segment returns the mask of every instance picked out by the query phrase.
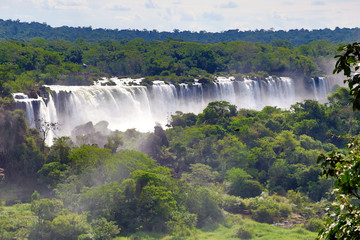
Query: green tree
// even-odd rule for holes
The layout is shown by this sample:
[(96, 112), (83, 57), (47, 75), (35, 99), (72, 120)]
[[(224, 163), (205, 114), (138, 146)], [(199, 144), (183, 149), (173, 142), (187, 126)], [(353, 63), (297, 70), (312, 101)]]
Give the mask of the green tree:
[(215, 101), (217, 102), (212, 102), (208, 104), (208, 106), (204, 109), (202, 113), (198, 115), (198, 119), (197, 122), (201, 124), (201, 123), (208, 124), (218, 124), (226, 127), (229, 122), (229, 118), (236, 115), (237, 111), (235, 105), (231, 105), (231, 104), (225, 101)]
[(216, 193), (205, 187), (201, 187), (195, 188), (191, 187), (186, 190), (187, 194), (187, 198), (185, 202), (186, 207), (189, 212), (197, 215), (197, 222), (196, 227), (202, 227), (213, 224), (222, 220), (223, 220), (223, 216), (220, 208), (219, 207), (220, 201), (220, 197)]
[(343, 72), (346, 78), (344, 82), (348, 84), (350, 90), (349, 93), (350, 96), (353, 97), (353, 110), (360, 110), (360, 75), (356, 71), (360, 68), (359, 64), (360, 60), (360, 42), (354, 42), (354, 43), (339, 47), (338, 50), (342, 52), (341, 54), (334, 56), (338, 59), (335, 65), (335, 69), (334, 69), (333, 73), (338, 73)]
[(199, 163), (195, 163), (197, 164), (192, 164), (190, 165), (191, 173), (183, 173), (182, 176), (183, 179), (186, 180), (192, 184), (190, 185), (201, 186), (210, 186), (211, 183), (215, 182), (216, 178), (218, 177), (218, 173), (213, 171), (211, 167), (207, 165)]
[(106, 148), (111, 149), (112, 153), (116, 153), (119, 146), (123, 145), (123, 141), (121, 136), (119, 132), (117, 131), (115, 131), (115, 132), (108, 136), (108, 142), (103, 146)]
[(251, 176), (248, 174), (242, 169), (238, 168), (233, 168), (229, 170), (228, 169), (226, 178), (230, 183), (230, 185), (228, 190), (229, 194), (242, 197), (242, 198), (246, 198), (255, 197), (260, 195), (262, 191), (262, 187), (259, 182), (255, 181), (256, 180), (251, 180)]
[(120, 231), (119, 227), (112, 222), (107, 221), (105, 218), (101, 218), (92, 222), (92, 229), (93, 227), (92, 233), (94, 237), (95, 240), (109, 240), (113, 239), (116, 235), (120, 233)]
[(329, 216), (324, 228), (320, 232), (318, 238), (321, 239), (357, 239), (359, 235), (358, 230), (360, 223), (360, 208), (359, 204), (360, 196), (359, 192), (360, 186), (360, 174), (359, 176), (360, 168), (360, 143), (358, 139), (352, 139), (348, 144), (347, 156), (338, 152), (333, 152), (327, 155), (320, 155), (318, 161), (321, 165), (323, 169), (322, 174), (326, 177), (331, 177), (335, 178), (334, 187), (335, 201), (331, 204)]
[(51, 237), (49, 238), (56, 240), (75, 240), (79, 239), (80, 236), (83, 235), (90, 233), (91, 231), (90, 225), (87, 223), (85, 215), (81, 215), (74, 213), (67, 213), (69, 214), (60, 215), (53, 219), (50, 226), (51, 226)]
[[(360, 224), (360, 206), (359, 204), (360, 196), (359, 192), (360, 188), (360, 157), (360, 141), (356, 138), (351, 138), (347, 146), (347, 150), (346, 155), (334, 151), (329, 154), (319, 156), (318, 161), (322, 168), (322, 176), (335, 178), (334, 187), (335, 200), (330, 207), (329, 216), (325, 225), (319, 232), (318, 239), (358, 239), (359, 235), (358, 231)], [(360, 43), (356, 42), (339, 48), (338, 50), (343, 52), (336, 56), (338, 59), (335, 65), (334, 73), (338, 73), (343, 72), (347, 79), (343, 82), (347, 82), (350, 90), (348, 94), (352, 97), (353, 103), (353, 110), (360, 110), (360, 75), (356, 72), (359, 68), (360, 56)]]

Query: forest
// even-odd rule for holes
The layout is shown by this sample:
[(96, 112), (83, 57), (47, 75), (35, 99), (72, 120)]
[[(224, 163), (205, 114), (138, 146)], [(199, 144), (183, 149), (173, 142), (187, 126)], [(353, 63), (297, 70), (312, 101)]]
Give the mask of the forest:
[(71, 27), (65, 26), (53, 28), (45, 23), (31, 22), (30, 23), (10, 20), (4, 20), (0, 19), (0, 40), (9, 40), (28, 41), (35, 37), (40, 37), (49, 40), (58, 40), (62, 39), (74, 42), (79, 38), (83, 38), (89, 42), (96, 42), (101, 40), (112, 39), (119, 42), (123, 40), (132, 40), (139, 38), (149, 41), (164, 41), (170, 39), (179, 39), (187, 42), (208, 43), (213, 44), (223, 42), (244, 41), (270, 44), (272, 41), (283, 40), (291, 42), (295, 47), (316, 40), (325, 40), (332, 43), (347, 42), (353, 42), (358, 40), (360, 36), (360, 28), (336, 28), (332, 30), (327, 28), (323, 29), (310, 30), (304, 29), (294, 29), (286, 31), (282, 30), (262, 29), (243, 31), (236, 29), (232, 29), (220, 32), (213, 32), (201, 31), (197, 32), (187, 31), (182, 31), (175, 29), (171, 32), (160, 32), (156, 30), (152, 30), (124, 29), (120, 30), (116, 29), (94, 29), (90, 26), (86, 27)]
[[(55, 138), (53, 146), (47, 146), (40, 132), (51, 130), (51, 122), (39, 129), (28, 128), (23, 111), (14, 108), (13, 92), (26, 92), (30, 97), (47, 90), (45, 84), (89, 85), (101, 77), (145, 77), (141, 84), (149, 86), (157, 78), (175, 84), (192, 82), (197, 77), (202, 84), (211, 84), (214, 76), (234, 76), (240, 80), (247, 76), (260, 79), (269, 76), (296, 76), (305, 81), (317, 76), (324, 76), (330, 73), (339, 44), (321, 40), (298, 45), (286, 40), (275, 40), (268, 43), (260, 43), (240, 41), (212, 43), (198, 43), (172, 39), (149, 41), (139, 38), (131, 40), (87, 40), (80, 38), (69, 40), (34, 37), (26, 40), (2, 40), (0, 44), (0, 239), (217, 239), (302, 239), (314, 239), (321, 228), (329, 223), (328, 210), (337, 197), (333, 192), (340, 186), (351, 192), (355, 183), (349, 186), (349, 173), (336, 182), (330, 177), (337, 177), (339, 164), (331, 165), (335, 161), (342, 163), (344, 155), (353, 155), (352, 145), (346, 145), (360, 130), (360, 116), (353, 104), (354, 92), (335, 85), (325, 104), (309, 100), (292, 105), (290, 109), (266, 107), (260, 111), (241, 109), (224, 101), (211, 102), (200, 114), (177, 112), (171, 115), (166, 129), (156, 125), (152, 133), (143, 133), (131, 128), (123, 132), (106, 129), (97, 132), (98, 123), (86, 123), (74, 129), (85, 134), (74, 139), (69, 136)], [(356, 62), (350, 50), (359, 51), (359, 46), (349, 47), (350, 63)], [(343, 62), (334, 69), (340, 72), (348, 66)], [(326, 161), (327, 154), (332, 154), (330, 163)], [(103, 145), (98, 144), (98, 139), (106, 139)]]
[(308, 44), (295, 47), (288, 41), (275, 41), (269, 44), (254, 43), (239, 41), (226, 43), (208, 44), (193, 43), (176, 40), (156, 41), (148, 42), (139, 38), (134, 40), (118, 42), (111, 40), (103, 40), (93, 43), (86, 42), (82, 37), (73, 42), (62, 40), (45, 40), (41, 38), (33, 38), (28, 42), (14, 41), (0, 41), (0, 93), (4, 96), (16, 92), (25, 92), (32, 97), (45, 84), (82, 85), (91, 85), (93, 81), (105, 77), (146, 77), (143, 81), (143, 85), (151, 85), (152, 80), (163, 80), (174, 84), (185, 83), (192, 83), (196, 77), (202, 84), (211, 84), (214, 76), (234, 76), (239, 79), (249, 76), (255, 79), (262, 79), (268, 76), (286, 76), (295, 77), (301, 81), (309, 81), (314, 77), (329, 75), (330, 71), (329, 62), (332, 63), (338, 45), (322, 40), (312, 42)]
[(211, 103), (199, 114), (177, 112), (170, 117), (168, 130), (156, 125), (153, 133), (141, 133), (132, 128), (124, 132), (114, 131), (107, 135), (107, 143), (101, 148), (95, 142), (104, 132), (92, 133), (93, 123), (77, 126), (90, 133), (74, 141), (67, 137), (56, 138), (51, 147), (45, 145), (36, 129), (27, 129), (23, 111), (1, 111), (1, 149), (0, 162), (3, 169), (0, 220), (0, 239), (111, 239), (117, 236), (133, 236), (156, 233), (160, 236), (171, 236), (175, 239), (189, 239), (204, 234), (196, 231), (213, 231), (221, 226), (233, 230), (227, 238), (256, 239), (266, 234), (257, 231), (256, 223), (281, 224), (297, 229), (302, 228), (309, 230), (297, 230), (294, 239), (307, 239), (316, 237), (315, 233), (324, 222), (326, 207), (331, 203), (333, 182), (320, 176), (321, 168), (316, 162), (318, 156), (334, 150), (341, 150), (347, 141), (342, 135), (357, 135), (360, 130), (360, 114), (353, 112), (347, 88), (337, 88), (335, 92), (329, 95), (329, 103), (323, 105), (311, 100), (293, 105), (290, 110), (282, 110), (275, 107), (266, 107), (260, 111), (242, 109), (223, 101)]

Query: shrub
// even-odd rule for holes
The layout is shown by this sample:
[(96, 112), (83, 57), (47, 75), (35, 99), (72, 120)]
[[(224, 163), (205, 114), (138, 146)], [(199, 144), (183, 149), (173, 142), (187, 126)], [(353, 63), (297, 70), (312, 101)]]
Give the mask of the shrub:
[(263, 223), (267, 223), (271, 224), (275, 221), (278, 214), (275, 208), (269, 208), (264, 206), (260, 206), (259, 208), (253, 211), (253, 213), (252, 218), (256, 221)]
[(221, 209), (219, 208), (220, 198), (213, 192), (207, 188), (203, 187), (189, 189), (189, 197), (186, 201), (186, 206), (189, 212), (197, 215), (197, 227), (201, 228), (207, 225), (215, 223), (223, 220), (223, 215)]
[(248, 208), (244, 200), (239, 197), (234, 196), (230, 195), (224, 195), (222, 199), (221, 206), (221, 208), (228, 212), (236, 214), (244, 212), (246, 210), (248, 210)]
[(251, 239), (253, 238), (253, 234), (252, 229), (247, 229), (243, 226), (241, 226), (236, 230), (235, 237), (242, 239)]
[(191, 232), (193, 228), (194, 230), (197, 221), (197, 217), (196, 214), (192, 214), (188, 212), (174, 212), (172, 218), (172, 219), (167, 222), (168, 231), (173, 235), (179, 237), (183, 237), (191, 235)]
[(304, 223), (304, 228), (308, 230), (313, 232), (317, 232), (322, 226), (323, 225), (323, 221), (321, 219), (315, 218), (311, 218), (313, 219), (309, 219), (309, 220), (305, 225)]
[(233, 168), (227, 171), (227, 179), (230, 183), (229, 190), (228, 189), (229, 194), (242, 197), (243, 198), (248, 198), (255, 197), (260, 195), (262, 191), (262, 187), (260, 183), (254, 180), (249, 179), (251, 176), (244, 171), (243, 169), (239, 168)]
[(253, 215), (252, 218), (257, 221), (259, 222), (268, 223), (272, 223), (279, 220), (283, 218), (287, 218), (289, 214), (292, 210), (291, 206), (288, 202), (286, 198), (276, 195), (272, 195), (274, 196), (263, 196), (255, 199), (251, 203), (250, 207), (252, 211)]

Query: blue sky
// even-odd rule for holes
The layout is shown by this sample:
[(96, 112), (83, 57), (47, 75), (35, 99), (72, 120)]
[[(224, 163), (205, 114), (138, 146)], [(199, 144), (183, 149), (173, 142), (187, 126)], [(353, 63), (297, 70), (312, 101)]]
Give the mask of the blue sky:
[(97, 28), (120, 29), (143, 29), (165, 31), (170, 31), (174, 29), (196, 31), (204, 30), (211, 32), (217, 32), (232, 29), (248, 30), (263, 29), (287, 30), (292, 29), (317, 29), (341, 27), (360, 27), (360, 19), (358, 15), (360, 8), (360, 0), (234, 0), (134, 0), (128, 1), (120, 0), (0, 0), (0, 19), (10, 19), (30, 22), (34, 21), (48, 24), (55, 27), (66, 25), (71, 26), (81, 26)]

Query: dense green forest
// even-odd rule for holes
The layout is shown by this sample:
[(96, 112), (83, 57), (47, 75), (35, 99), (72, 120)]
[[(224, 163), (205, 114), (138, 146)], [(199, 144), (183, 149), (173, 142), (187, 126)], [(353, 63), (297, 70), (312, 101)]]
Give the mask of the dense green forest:
[(126, 40), (133, 40), (140, 37), (146, 41), (164, 41), (170, 39), (180, 39), (187, 42), (210, 43), (241, 41), (268, 43), (279, 40), (285, 40), (290, 42), (295, 46), (306, 44), (315, 40), (326, 40), (333, 43), (357, 41), (360, 37), (360, 28), (337, 28), (333, 30), (329, 29), (309, 30), (302, 29), (298, 30), (296, 29), (287, 31), (281, 30), (276, 31), (270, 30), (241, 31), (237, 29), (234, 29), (221, 32), (210, 32), (202, 31), (198, 32), (182, 31), (175, 29), (171, 32), (160, 32), (156, 30), (138, 30), (126, 29), (122, 30), (100, 29), (92, 29), (92, 27), (79, 27), (75, 28), (65, 26), (54, 28), (44, 23), (33, 22), (29, 23), (9, 20), (0, 20), (0, 40), (9, 40), (28, 41), (32, 38), (37, 37), (41, 37), (48, 40), (58, 40), (62, 39), (74, 42), (78, 38), (83, 38), (89, 42), (95, 42), (106, 39), (112, 39), (117, 41)]
[[(321, 104), (310, 100), (293, 105), (290, 110), (282, 110), (275, 107), (266, 107), (260, 111), (240, 109), (226, 102), (212, 102), (199, 115), (178, 112), (170, 117), (168, 130), (156, 126), (153, 133), (140, 133), (133, 129), (123, 132), (115, 131), (110, 134), (104, 148), (99, 148), (89, 136), (82, 136), (79, 142), (73, 142), (67, 137), (56, 138), (53, 147), (45, 146), (36, 129), (27, 129), (23, 111), (1, 111), (0, 130), (0, 163), (4, 174), (1, 185), (1, 200), (4, 205), (22, 204), (9, 207), (4, 206), (0, 212), (0, 235), (2, 239), (26, 238), (33, 239), (111, 239), (116, 236), (125, 236), (142, 233), (156, 233), (186, 239), (196, 236), (200, 230), (233, 229), (229, 237), (249, 239), (262, 236), (255, 222), (274, 223), (302, 227), (315, 232), (322, 223), (326, 207), (330, 204), (332, 181), (320, 177), (321, 168), (316, 163), (317, 156), (342, 148), (347, 141), (339, 135), (357, 135), (360, 129), (360, 113), (353, 113), (347, 89), (339, 87), (329, 98), (329, 104)], [(301, 229), (293, 239), (308, 239), (308, 232)], [(254, 223), (244, 220), (242, 216), (253, 219)]]
[(116, 76), (121, 77), (146, 77), (142, 84), (151, 84), (153, 79), (159, 79), (176, 84), (184, 82), (192, 83), (196, 77), (203, 84), (211, 83), (215, 75), (228, 76), (230, 75), (240, 79), (246, 76), (261, 78), (271, 75), (295, 77), (299, 81), (308, 81), (313, 77), (329, 74), (329, 61), (335, 55), (337, 46), (325, 41), (314, 41), (308, 44), (295, 47), (286, 41), (276, 41), (269, 44), (251, 43), (242, 41), (212, 44), (202, 44), (172, 40), (148, 42), (139, 38), (134, 40), (118, 42), (110, 40), (106, 40), (90, 43), (81, 38), (73, 42), (62, 40), (51, 41), (40, 38), (34, 38), (27, 42), (14, 41), (0, 41), (0, 92), (3, 96), (8, 95), (12, 92), (26, 92), (31, 96), (45, 84), (89, 85), (99, 78)]

